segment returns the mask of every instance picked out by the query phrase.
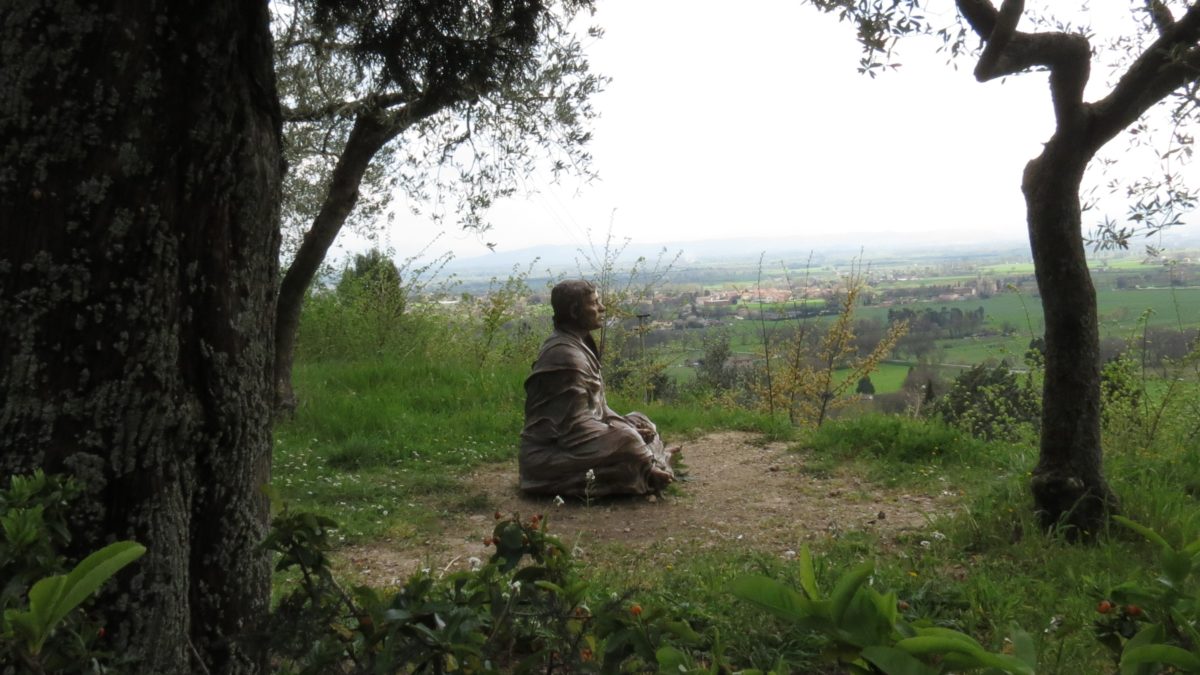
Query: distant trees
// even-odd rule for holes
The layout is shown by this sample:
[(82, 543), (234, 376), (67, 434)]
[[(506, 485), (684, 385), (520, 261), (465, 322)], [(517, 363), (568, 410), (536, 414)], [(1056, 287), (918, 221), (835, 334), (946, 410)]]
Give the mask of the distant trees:
[(906, 322), (909, 327), (908, 331), (899, 341), (896, 346), (896, 354), (907, 354), (918, 360), (926, 359), (937, 350), (937, 339), (958, 338), (977, 333), (983, 329), (985, 321), (984, 307), (965, 311), (957, 307), (926, 308), (918, 311), (907, 307), (889, 309), (887, 315), (888, 326), (899, 321)]
[(874, 395), (876, 390), (868, 374), (859, 379), (856, 389), (856, 393), (864, 395)]
[(910, 333), (932, 334), (936, 338), (959, 338), (975, 333), (983, 327), (985, 319), (985, 312), (982, 306), (974, 310), (964, 310), (958, 307), (943, 307), (936, 309), (928, 308), (918, 311), (905, 307), (888, 310), (887, 321), (889, 325), (897, 321), (908, 321)]
[(737, 370), (729, 361), (732, 353), (729, 336), (722, 334), (710, 338), (705, 341), (703, 355), (699, 362), (697, 373), (697, 382), (700, 387), (711, 389), (715, 392), (722, 392), (733, 388), (738, 378)]
[[(965, 53), (969, 34), (983, 42), (973, 75), (981, 82), (1032, 71), (1049, 71), (1050, 102), (1056, 125), (1040, 154), (1026, 165), (1022, 181), (1037, 282), (1045, 319), (1046, 358), (1039, 461), (1031, 482), (1038, 518), (1047, 527), (1068, 525), (1073, 533), (1098, 532), (1118, 502), (1103, 476), (1101, 444), (1099, 336), (1095, 292), (1085, 258), (1080, 190), (1086, 169), (1099, 150), (1162, 101), (1175, 96), (1173, 143), (1191, 144), (1185, 128), (1196, 112), (1194, 89), (1200, 78), (1200, 4), (1186, 4), (1178, 18), (1163, 1), (1147, 0), (1136, 12), (1137, 36), (1114, 43), (1120, 65), (1110, 91), (1091, 103), (1083, 99), (1094, 62), (1113, 55), (1094, 47), (1086, 30), (1044, 13), (1032, 13), (1030, 25), (1047, 30), (1021, 31), (1016, 28), (1026, 12), (1023, 0), (1004, 0), (998, 9), (990, 0), (956, 0), (961, 24), (939, 32), (951, 54)], [(898, 38), (916, 32), (932, 32), (916, 0), (885, 3), (877, 0), (809, 0), (814, 6), (857, 22), (864, 53), (861, 69), (874, 75)], [(1177, 176), (1169, 174), (1159, 181), (1140, 181), (1131, 192), (1135, 197), (1127, 228), (1106, 220), (1098, 239), (1124, 247), (1136, 229), (1152, 231), (1179, 221), (1176, 206), (1195, 204), (1195, 196)]]

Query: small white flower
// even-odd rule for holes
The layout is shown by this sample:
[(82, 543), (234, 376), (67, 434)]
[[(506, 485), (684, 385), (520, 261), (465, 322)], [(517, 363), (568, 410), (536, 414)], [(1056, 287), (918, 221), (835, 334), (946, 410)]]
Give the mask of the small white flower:
[(1059, 616), (1052, 616), (1049, 622), (1048, 627), (1043, 631), (1046, 633), (1052, 633), (1057, 631), (1062, 625), (1063, 617)]
[(513, 580), (509, 585), (511, 589), (515, 592), (519, 591), (521, 587), (521, 582), (517, 580)]
[(924, 548), (928, 548), (931, 546), (931, 542), (927, 540), (923, 540), (919, 542), (919, 545)]
[(594, 482), (596, 478), (595, 473), (593, 469), (589, 469), (586, 474), (585, 477), (588, 482)]
[(564, 506), (565, 502), (560, 495), (556, 495), (552, 503), (557, 507)]
[(468, 562), (469, 568), (473, 571), (480, 569), (482, 565), (482, 562), (480, 558), (473, 556), (468, 558)]
[(946, 539), (946, 535), (938, 531), (931, 532), (931, 538), (937, 541), (941, 541)]

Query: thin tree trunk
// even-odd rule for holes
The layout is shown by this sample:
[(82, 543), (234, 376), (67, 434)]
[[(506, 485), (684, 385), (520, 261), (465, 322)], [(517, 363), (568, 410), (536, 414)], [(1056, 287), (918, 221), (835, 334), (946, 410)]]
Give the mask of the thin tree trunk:
[(295, 258), (283, 276), (279, 292), (275, 333), (275, 353), (274, 374), (276, 408), (285, 411), (293, 410), (296, 404), (292, 383), (292, 369), (295, 343), (304, 297), (328, 251), (356, 204), (363, 177), (376, 153), (403, 130), (404, 126), (383, 124), (377, 121), (376, 115), (363, 112), (358, 115), (331, 178), (330, 185), (321, 209), (303, 239)]
[(121, 576), (107, 603), (107, 647), (129, 660), (129, 673), (253, 673), (266, 671), (264, 651), (239, 639), (263, 620), (269, 597), (269, 568), (258, 548), (267, 528), (267, 506), (260, 490), (270, 472), (273, 322), (277, 270), (281, 126), (275, 90), (267, 3), (242, 0), (147, 0), (104, 8), (68, 0), (9, 0), (0, 10), (0, 352), (0, 475), (40, 468), (71, 473), (86, 486), (85, 499), (75, 511), (77, 555), (119, 538), (145, 543), (148, 553)]
[(1118, 503), (1103, 476), (1100, 425), (1100, 380), (1098, 328), (1095, 291), (1089, 273), (1081, 231), (1079, 188), (1090, 155), (1083, 143), (1061, 131), (1047, 145), (1042, 155), (1028, 164), (1023, 181), (1033, 256), (1045, 320), (1046, 363), (1039, 462), (1033, 473), (1032, 490), (1039, 519), (1044, 527), (1071, 526), (1070, 535), (1086, 537), (1097, 533)]

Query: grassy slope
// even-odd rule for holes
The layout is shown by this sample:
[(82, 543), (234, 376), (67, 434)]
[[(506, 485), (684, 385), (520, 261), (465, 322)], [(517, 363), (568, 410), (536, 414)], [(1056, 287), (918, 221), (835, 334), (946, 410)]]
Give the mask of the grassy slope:
[[(842, 464), (874, 481), (915, 491), (949, 490), (963, 495), (964, 509), (899, 542), (882, 542), (866, 531), (816, 539), (826, 579), (864, 557), (878, 561), (877, 585), (897, 590), (912, 614), (970, 631), (995, 648), (1013, 621), (1036, 635), (1047, 672), (1097, 672), (1108, 662), (1088, 631), (1099, 590), (1131, 578), (1147, 580), (1153, 577), (1152, 552), (1137, 539), (1117, 531), (1095, 546), (1075, 546), (1039, 533), (1033, 523), (1026, 484), (1034, 458), (1031, 439), (1013, 444), (983, 444), (928, 422), (871, 417), (830, 424), (797, 445), (812, 449), (814, 466)], [(473, 369), (454, 362), (372, 360), (299, 365), (296, 384), (304, 403), (294, 418), (278, 425), (275, 484), (294, 508), (317, 510), (342, 522), (345, 540), (405, 539), (438, 530), (443, 512), (477, 506), (456, 501), (455, 476), (478, 463), (513, 458), (521, 420), (523, 368)], [(734, 546), (717, 545), (708, 550), (688, 552), (666, 568), (630, 551), (601, 562), (591, 572), (602, 590), (636, 588), (651, 602), (666, 605), (723, 633), (737, 662), (766, 668), (782, 657), (796, 663), (812, 657), (808, 637), (732, 600), (726, 590), (731, 579), (748, 571), (764, 571), (785, 580), (796, 580), (795, 564)], [(1194, 442), (1174, 438), (1165, 430), (1148, 443), (1146, 425), (1124, 424), (1125, 436), (1109, 439), (1108, 473), (1125, 500), (1125, 512), (1179, 542), (1199, 536), (1200, 456)], [(650, 406), (647, 410), (671, 436), (722, 428), (773, 429), (762, 417), (739, 411), (703, 410), (686, 406)], [(1056, 616), (1059, 629), (1041, 632)], [(636, 407), (617, 398), (614, 408)]]

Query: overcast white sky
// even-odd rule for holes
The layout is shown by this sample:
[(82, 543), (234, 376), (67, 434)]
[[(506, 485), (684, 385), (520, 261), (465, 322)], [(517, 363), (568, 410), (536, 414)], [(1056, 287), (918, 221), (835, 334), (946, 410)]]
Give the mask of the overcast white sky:
[[(872, 80), (855, 72), (860, 54), (852, 27), (793, 0), (745, 0), (736, 4), (711, 0), (601, 0), (593, 22), (605, 28), (605, 38), (589, 43), (593, 67), (613, 79), (596, 104), (601, 113), (592, 150), (601, 181), (583, 186), (568, 177), (561, 185), (533, 182), (538, 193), (499, 204), (493, 213), (494, 228), (483, 237), (449, 229), (431, 250), (453, 250), (459, 259), (487, 253), (485, 240), (503, 251), (543, 244), (584, 244), (589, 229), (601, 240), (611, 220), (614, 234), (642, 243), (757, 236), (803, 236), (815, 242), (859, 238), (870, 256), (871, 241), (882, 233), (910, 233), (914, 240), (961, 242), (1024, 237), (1024, 206), (1019, 186), (1022, 169), (1051, 134), (1052, 120), (1045, 74), (1030, 74), (984, 84), (973, 81), (970, 61), (953, 70), (928, 39), (901, 43), (897, 71)], [(439, 230), (402, 211), (385, 242), (403, 256), (423, 248)], [(1125, 2), (1103, 0), (1111, 18), (1094, 11), (1087, 15), (1101, 33), (1132, 29)], [(927, 15), (936, 26), (952, 23), (952, 2), (944, 1)], [(1094, 72), (1091, 99), (1104, 90), (1105, 72)], [(1100, 219), (1085, 214), (1086, 226)]]

